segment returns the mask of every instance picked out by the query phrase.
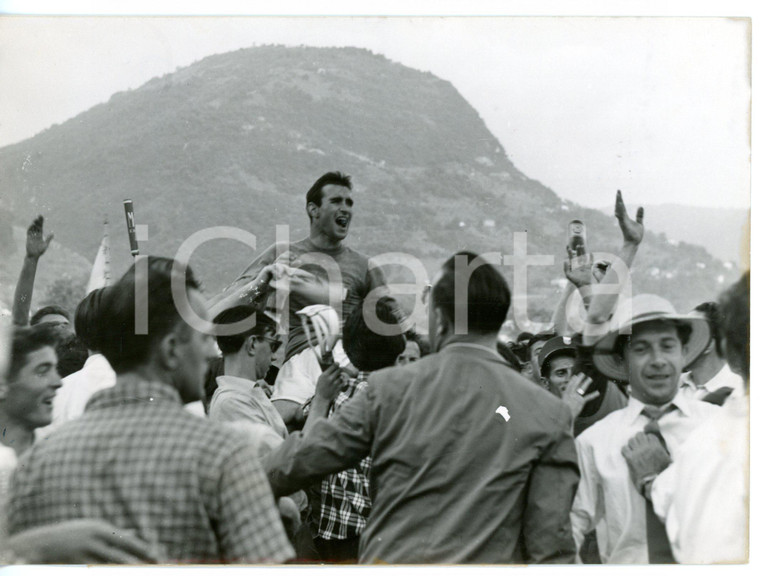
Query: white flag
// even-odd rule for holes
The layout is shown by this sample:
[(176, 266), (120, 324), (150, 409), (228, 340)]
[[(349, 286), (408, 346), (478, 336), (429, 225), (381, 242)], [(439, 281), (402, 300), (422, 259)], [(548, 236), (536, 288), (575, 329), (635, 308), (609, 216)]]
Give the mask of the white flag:
[(89, 281), (87, 287), (87, 293), (110, 284), (110, 242), (108, 232), (108, 221), (104, 222), (104, 234), (97, 254), (93, 265)]

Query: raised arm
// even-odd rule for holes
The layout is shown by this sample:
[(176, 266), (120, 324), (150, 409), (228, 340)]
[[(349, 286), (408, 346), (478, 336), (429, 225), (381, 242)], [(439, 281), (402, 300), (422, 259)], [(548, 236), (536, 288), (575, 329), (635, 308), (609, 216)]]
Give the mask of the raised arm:
[(29, 315), (38, 261), (40, 257), (44, 254), (55, 234), (44, 235), (43, 231), (44, 217), (40, 214), (32, 223), (27, 230), (26, 253), (14, 295), (12, 311), (13, 323), (18, 326), (26, 326), (29, 322)]
[(595, 328), (609, 320), (615, 311), (622, 288), (628, 283), (630, 269), (644, 235), (644, 208), (638, 208), (635, 221), (629, 217), (623, 199), (622, 194), (619, 190), (616, 197), (615, 213), (623, 238), (623, 244), (620, 257), (613, 260), (612, 265), (597, 286), (589, 303), (586, 330), (584, 330), (584, 343), (591, 344), (603, 334)]
[(276, 497), (292, 493), (327, 475), (356, 465), (370, 452), (372, 437), (370, 387), (358, 392), (337, 411), (332, 418), (319, 418), (305, 436), (302, 431), (293, 433), (274, 451), (265, 459), (265, 468), (273, 491)]

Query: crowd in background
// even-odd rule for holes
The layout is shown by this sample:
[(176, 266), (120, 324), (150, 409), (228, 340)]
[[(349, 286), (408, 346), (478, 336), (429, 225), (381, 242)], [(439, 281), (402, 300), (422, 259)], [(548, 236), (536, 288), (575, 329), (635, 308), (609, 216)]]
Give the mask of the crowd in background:
[[(49, 305), (30, 315), (35, 273), (51, 241), (40, 215), (28, 228), (25, 258), (14, 298), (12, 324), (0, 326), (0, 548), (4, 563), (614, 563), (738, 563), (748, 559), (748, 495), (749, 275), (690, 311), (678, 311), (658, 294), (625, 295), (640, 244), (645, 240), (643, 210), (631, 218), (618, 191), (615, 208), (623, 245), (603, 247), (618, 258), (603, 262), (569, 244), (563, 270), (567, 281), (548, 330), (521, 333), (512, 341), (501, 335), (513, 296), (500, 270), (479, 255), (465, 251), (452, 255), (420, 290), (428, 325), (415, 326), (389, 289), (381, 268), (346, 243), (355, 203), (350, 177), (331, 171), (318, 179), (305, 195), (311, 233), (302, 240), (265, 249), (223, 292), (208, 297), (188, 264), (157, 256), (140, 257), (118, 281), (89, 292), (73, 311)], [(177, 285), (182, 288), (190, 315), (176, 299)]]

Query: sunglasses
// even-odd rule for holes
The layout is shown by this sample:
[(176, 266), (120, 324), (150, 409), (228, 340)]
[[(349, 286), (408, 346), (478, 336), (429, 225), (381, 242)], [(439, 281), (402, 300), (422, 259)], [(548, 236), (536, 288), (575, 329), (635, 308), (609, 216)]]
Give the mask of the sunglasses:
[(282, 344), (282, 340), (275, 338), (267, 336), (262, 336), (258, 338), (258, 339), (269, 343), (272, 353), (276, 353)]

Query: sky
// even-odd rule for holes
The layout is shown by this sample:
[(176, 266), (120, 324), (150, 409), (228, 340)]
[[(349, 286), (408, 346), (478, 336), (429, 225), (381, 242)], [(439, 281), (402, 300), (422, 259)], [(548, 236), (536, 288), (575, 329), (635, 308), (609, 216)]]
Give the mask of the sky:
[[(561, 197), (592, 207), (611, 206), (617, 188), (639, 204), (677, 203), (702, 206), (747, 207), (749, 203), (750, 26), (747, 20), (721, 18), (523, 17), (494, 16), (400, 17), (157, 17), (7, 16), (0, 16), (0, 146), (19, 141), (105, 101), (114, 93), (139, 87), (153, 77), (172, 72), (206, 56), (259, 44), (365, 47), (412, 68), (430, 72), (450, 82), (477, 111), (520, 171), (552, 188)], [(0, 11), (12, 11), (27, 3), (0, 0)]]

